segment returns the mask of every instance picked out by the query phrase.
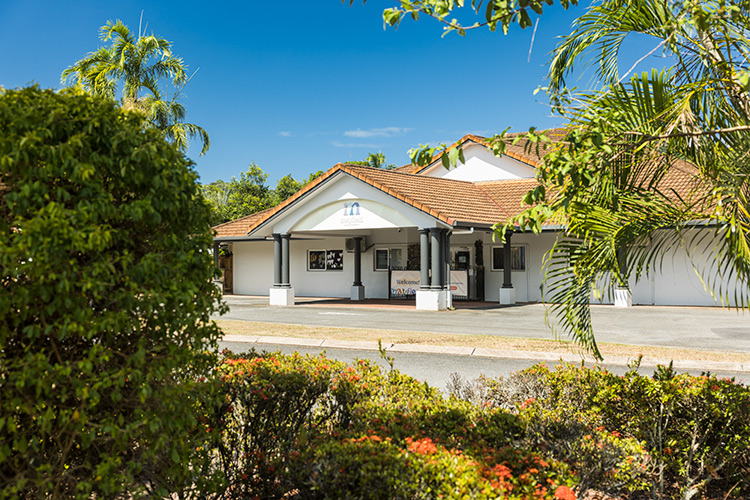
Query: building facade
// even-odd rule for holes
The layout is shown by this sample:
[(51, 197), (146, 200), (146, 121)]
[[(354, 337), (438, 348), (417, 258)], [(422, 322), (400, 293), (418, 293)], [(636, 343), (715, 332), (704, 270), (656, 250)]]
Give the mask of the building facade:
[[(409, 166), (389, 171), (340, 163), (277, 207), (214, 227), (217, 262), (224, 268), (226, 292), (243, 295), (268, 295), (271, 305), (292, 305), (295, 296), (414, 299), (417, 309), (438, 310), (450, 307), (452, 300), (475, 299), (505, 303), (542, 301), (543, 261), (559, 234), (560, 227), (547, 226), (541, 234), (519, 233), (507, 235), (508, 244), (499, 243), (491, 227), (523, 211), (522, 196), (536, 185), (535, 172), (540, 159), (518, 147), (510, 147), (502, 157), (494, 156), (484, 138), (468, 134), (456, 144), (463, 150), (464, 162), (446, 170), (438, 159), (423, 169)], [(665, 259), (660, 269), (631, 285), (632, 304), (677, 305), (716, 305), (695, 271), (695, 264), (711, 265), (696, 248), (690, 256), (688, 250), (676, 249), (670, 259)], [(670, 181), (676, 186), (686, 184), (693, 172), (677, 168)]]

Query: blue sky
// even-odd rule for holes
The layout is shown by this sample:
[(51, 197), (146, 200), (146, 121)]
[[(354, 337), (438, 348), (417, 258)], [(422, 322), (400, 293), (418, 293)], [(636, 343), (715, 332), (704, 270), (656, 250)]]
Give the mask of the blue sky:
[[(508, 36), (479, 29), (461, 37), (454, 33), (441, 37), (442, 27), (431, 19), (405, 20), (399, 29), (383, 29), (382, 10), (396, 2), (381, 0), (341, 4), (340, 0), (213, 2), (177, 1), (135, 2), (3, 0), (0, 7), (0, 84), (8, 89), (34, 83), (58, 89), (62, 70), (103, 44), (98, 38), (98, 29), (109, 20), (120, 19), (136, 33), (142, 11), (148, 32), (167, 38), (192, 71), (199, 69), (185, 90), (188, 120), (208, 130), (213, 146), (202, 158), (196, 144), (188, 151), (204, 183), (239, 175), (253, 161), (268, 173), (271, 186), (285, 174), (304, 179), (310, 172), (328, 169), (338, 162), (364, 159), (369, 152), (383, 151), (389, 163), (408, 164), (407, 149), (426, 143), (453, 142), (468, 132), (486, 136), (509, 127), (516, 131), (560, 125), (560, 119), (551, 116), (542, 93), (532, 94), (544, 81), (549, 54), (559, 36), (569, 33), (572, 20), (584, 12), (583, 4), (566, 12), (556, 6), (547, 9), (540, 20), (532, 47), (532, 30), (513, 28)], [(573, 83), (586, 87), (586, 79)]]

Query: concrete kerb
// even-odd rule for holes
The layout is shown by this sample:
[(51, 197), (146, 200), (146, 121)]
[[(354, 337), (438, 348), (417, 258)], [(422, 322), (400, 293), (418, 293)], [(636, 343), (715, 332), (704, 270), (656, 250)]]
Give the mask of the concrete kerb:
[[(583, 361), (590, 364), (596, 364), (592, 358), (583, 358), (579, 355), (567, 353), (563, 354), (557, 354), (534, 351), (506, 350), (452, 346), (440, 346), (413, 344), (402, 344), (384, 343), (383, 348), (388, 352), (404, 352), (484, 357), (489, 358), (522, 359), (552, 362), (562, 361), (579, 364)], [(354, 341), (285, 337), (261, 336), (225, 335), (222, 340), (228, 342), (239, 342), (253, 344), (278, 344), (307, 347), (351, 349), (378, 351), (378, 342), (366, 341)], [(672, 365), (675, 369), (713, 371), (750, 372), (750, 364), (733, 362), (681, 360), (675, 360)], [(668, 365), (671, 360), (647, 357), (643, 357), (639, 366), (654, 367), (658, 365)], [(606, 359), (606, 363), (612, 365), (626, 366), (636, 359), (620, 356), (613, 356)]]

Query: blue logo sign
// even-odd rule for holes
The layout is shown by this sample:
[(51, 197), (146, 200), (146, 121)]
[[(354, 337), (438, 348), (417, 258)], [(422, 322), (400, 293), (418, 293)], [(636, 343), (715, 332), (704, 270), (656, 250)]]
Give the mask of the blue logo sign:
[[(350, 205), (349, 203), (344, 203), (344, 211), (343, 215), (346, 216), (352, 216), (354, 215), (359, 216), (360, 214), (360, 204), (357, 202), (355, 202)], [(356, 208), (356, 213), (355, 211)]]

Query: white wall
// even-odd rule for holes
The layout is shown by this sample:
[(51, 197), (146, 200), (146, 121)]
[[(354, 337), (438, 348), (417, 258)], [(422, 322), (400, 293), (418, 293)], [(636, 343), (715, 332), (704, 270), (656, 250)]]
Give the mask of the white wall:
[[(556, 234), (546, 233), (540, 235), (517, 233), (512, 236), (511, 246), (525, 246), (526, 258), (526, 271), (512, 271), (511, 278), (515, 291), (517, 302), (540, 302), (542, 298), (540, 288), (542, 280), (542, 266), (545, 253), (551, 248), (556, 238)], [(499, 241), (493, 242), (489, 234), (484, 241), (485, 283), (486, 301), (499, 301), (499, 290), (503, 284), (504, 275), (503, 271), (492, 271), (492, 248), (503, 246)]]
[[(719, 305), (704, 287), (693, 265), (706, 276), (710, 279), (716, 279), (718, 271), (710, 251), (713, 245), (711, 241), (706, 241), (691, 250), (690, 254), (683, 248), (679, 248), (666, 256), (662, 262), (661, 272), (655, 276), (655, 282), (654, 305), (676, 305), (714, 306)], [(736, 280), (724, 281), (730, 285), (730, 290), (734, 290)], [(730, 304), (734, 305), (733, 300)]]
[[(290, 232), (293, 234), (298, 224), (305, 225), (305, 218), (322, 208), (330, 208), (335, 215), (343, 214), (343, 203), (357, 201), (361, 203), (361, 207), (364, 212), (371, 200), (374, 210), (380, 209), (378, 223), (372, 226), (365, 219), (359, 226), (347, 225), (338, 218), (341, 224), (338, 229), (347, 230), (352, 234), (357, 230), (380, 229), (386, 227), (430, 227), (436, 225), (433, 217), (343, 172), (339, 172), (336, 176), (322, 185), (312, 194), (289, 207), (273, 221), (273, 225), (258, 231), (259, 235)], [(337, 229), (328, 226), (326, 230)]]
[(252, 241), (250, 242), (233, 242), (233, 251), (234, 293), (240, 295), (268, 295), (273, 283), (273, 241)]
[(512, 179), (534, 177), (535, 172), (534, 168), (507, 156), (497, 157), (484, 146), (473, 144), (464, 147), (464, 156), (466, 163), (459, 163), (455, 168), (445, 169), (440, 162), (424, 171), (423, 175), (473, 182)]
[[(637, 305), (668, 305), (713, 306), (717, 305), (711, 295), (705, 290), (684, 249), (678, 249), (664, 258), (660, 271), (642, 277), (638, 283), (632, 282), (633, 303)], [(330, 297), (349, 297), (353, 279), (354, 253), (344, 252), (344, 269), (340, 271), (307, 271), (307, 251), (311, 249), (336, 250), (345, 248), (345, 235), (317, 240), (291, 240), (290, 245), (290, 280), (297, 296)], [(273, 242), (237, 242), (233, 243), (234, 261), (234, 293), (242, 295), (267, 295), (273, 284)], [(541, 302), (542, 265), (545, 253), (550, 249), (556, 238), (556, 234), (546, 233), (539, 235), (518, 233), (512, 236), (512, 246), (521, 245), (526, 246), (526, 271), (512, 271), (512, 278), (518, 302)], [(362, 275), (366, 298), (388, 298), (388, 271), (374, 271), (374, 250), (378, 248), (403, 248), (405, 258), (408, 245), (419, 241), (418, 232), (413, 229), (405, 229), (400, 232), (396, 230), (377, 230), (367, 237), (368, 250), (362, 254)], [(487, 301), (497, 301), (503, 281), (503, 271), (492, 271), (491, 248), (501, 243), (493, 243), (489, 233), (476, 232), (470, 235), (456, 235), (451, 238), (451, 252), (467, 248), (471, 255), (471, 266), (476, 265), (474, 241), (482, 238), (485, 269), (485, 296)], [(708, 244), (692, 253), (701, 267), (713, 261), (710, 256), (704, 252)], [(605, 297), (604, 303), (612, 302)]]
[[(346, 236), (332, 237), (317, 240), (290, 240), (290, 281), (296, 296), (325, 297), (349, 297), (354, 275), (354, 253), (346, 252), (345, 245)], [(234, 293), (241, 295), (268, 295), (270, 289), (273, 285), (273, 241), (261, 242), (235, 242), (233, 246), (234, 260)], [(416, 230), (384, 230), (374, 232), (366, 238), (368, 248), (362, 255), (362, 278), (366, 298), (388, 298), (388, 271), (374, 271), (374, 248), (403, 248), (405, 256), (409, 240), (418, 241)], [(311, 271), (307, 269), (308, 250), (344, 250), (344, 264), (342, 271)]]
[[(691, 251), (691, 255), (682, 247), (676, 248), (664, 257), (661, 265), (647, 274), (643, 273), (638, 282), (631, 278), (630, 285), (634, 305), (673, 305), (696, 306), (714, 306), (719, 305), (704, 287), (691, 262), (691, 257), (699, 269), (707, 269), (710, 276), (716, 276), (716, 267), (711, 265), (713, 259), (706, 251), (712, 244), (707, 242)], [(534, 265), (540, 266), (544, 253), (550, 249), (555, 240), (554, 236), (550, 234), (537, 236), (523, 236), (516, 234), (513, 238), (513, 245), (524, 240), (529, 242), (531, 252), (535, 254)], [(538, 292), (542, 277), (541, 273), (531, 273), (529, 277), (529, 301), (540, 301), (541, 297)], [(604, 296), (600, 302), (592, 298), (592, 303), (612, 304), (612, 297)], [(543, 239), (542, 244), (534, 244), (534, 237)], [(527, 254), (527, 267), (531, 260)], [(729, 283), (734, 286), (734, 280)]]

